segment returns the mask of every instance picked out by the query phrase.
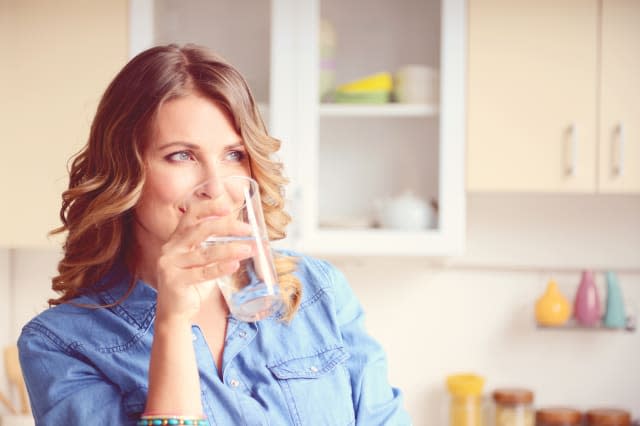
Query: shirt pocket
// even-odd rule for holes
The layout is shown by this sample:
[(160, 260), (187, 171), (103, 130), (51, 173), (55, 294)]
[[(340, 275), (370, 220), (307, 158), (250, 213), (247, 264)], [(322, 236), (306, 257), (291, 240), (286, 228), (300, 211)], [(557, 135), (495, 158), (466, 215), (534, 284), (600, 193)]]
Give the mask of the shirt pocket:
[(284, 396), (292, 419), (295, 425), (351, 425), (355, 423), (355, 419), (349, 375), (345, 363), (349, 356), (342, 347), (327, 349), (309, 356), (300, 356), (279, 362), (268, 367), (280, 386)]

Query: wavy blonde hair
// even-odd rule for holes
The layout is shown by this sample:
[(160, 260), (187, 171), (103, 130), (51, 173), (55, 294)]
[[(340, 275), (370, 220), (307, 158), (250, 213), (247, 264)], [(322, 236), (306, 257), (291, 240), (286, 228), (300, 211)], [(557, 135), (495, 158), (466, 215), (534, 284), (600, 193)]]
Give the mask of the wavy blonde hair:
[[(58, 275), (52, 279), (52, 288), (61, 296), (48, 301), (52, 305), (64, 303), (85, 292), (105, 277), (116, 262), (125, 262), (133, 269), (135, 254), (132, 228), (133, 210), (139, 200), (145, 180), (143, 155), (154, 118), (163, 102), (193, 93), (205, 96), (227, 111), (248, 152), (252, 176), (259, 184), (265, 220), (270, 239), (277, 240), (286, 237), (285, 229), (291, 218), (284, 210), (284, 187), (287, 181), (283, 174), (283, 165), (272, 157), (280, 148), (280, 141), (269, 136), (247, 83), (238, 71), (219, 57), (202, 47), (193, 45), (168, 45), (154, 47), (139, 54), (124, 67), (110, 84), (100, 101), (87, 143), (71, 162), (69, 187), (63, 194), (60, 215), (63, 225), (53, 230), (52, 234), (67, 232), (63, 257), (58, 266)], [(290, 321), (300, 304), (301, 284), (293, 273), (296, 268), (295, 258), (283, 256), (275, 260), (285, 306), (284, 320)], [(127, 296), (135, 284), (136, 272), (133, 276)]]

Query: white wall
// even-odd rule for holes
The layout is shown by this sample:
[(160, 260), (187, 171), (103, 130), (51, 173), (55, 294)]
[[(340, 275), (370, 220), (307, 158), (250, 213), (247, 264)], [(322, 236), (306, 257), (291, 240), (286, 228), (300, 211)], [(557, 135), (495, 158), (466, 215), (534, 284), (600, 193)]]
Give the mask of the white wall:
[[(566, 405), (584, 410), (604, 406), (616, 406), (631, 410), (635, 417), (640, 417), (640, 370), (637, 366), (640, 349), (639, 332), (537, 329), (533, 321), (534, 302), (545, 290), (548, 279), (553, 276), (566, 296), (573, 299), (582, 268), (617, 271), (624, 296), (636, 309), (640, 304), (640, 196), (566, 195), (484, 195), (468, 196), (467, 250), (465, 256), (439, 266), (423, 259), (333, 259), (348, 277), (368, 312), (368, 326), (388, 350), (391, 382), (405, 391), (407, 404), (416, 425), (443, 425), (443, 410), (446, 405), (445, 376), (454, 372), (473, 371), (486, 377), (489, 392), (497, 387), (526, 387), (533, 390), (537, 406)], [(604, 278), (600, 271), (596, 279), (603, 303), (606, 297)]]
[[(446, 395), (443, 382), (446, 375), (461, 371), (474, 371), (487, 377), (487, 390), (500, 386), (524, 386), (534, 390), (538, 405), (570, 405), (582, 410), (607, 404), (627, 408), (640, 418), (640, 371), (637, 366), (640, 343), (639, 332), (568, 330), (538, 330), (533, 323), (533, 304), (543, 291), (552, 272), (565, 294), (572, 298), (578, 283), (580, 269), (586, 267), (618, 271), (623, 294), (637, 306), (640, 302), (640, 196), (473, 195), (469, 197), (467, 253), (464, 257), (443, 262), (417, 258), (331, 259), (346, 273), (368, 313), (367, 322), (370, 330), (385, 346), (389, 356), (391, 382), (405, 391), (407, 405), (416, 425), (441, 426)], [(0, 312), (2, 324), (0, 335), (2, 345), (17, 337), (21, 324), (46, 305), (46, 299), (52, 295), (49, 287), (58, 257), (54, 251), (0, 251)], [(0, 389), (6, 389), (6, 382), (0, 372)], [(602, 273), (597, 275), (598, 283), (604, 290)]]

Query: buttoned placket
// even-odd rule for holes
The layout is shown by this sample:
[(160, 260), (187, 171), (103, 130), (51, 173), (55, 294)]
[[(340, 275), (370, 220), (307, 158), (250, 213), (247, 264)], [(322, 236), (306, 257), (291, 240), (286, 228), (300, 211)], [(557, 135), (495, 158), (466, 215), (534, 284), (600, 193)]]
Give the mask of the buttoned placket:
[(235, 424), (258, 425), (265, 425), (270, 424), (266, 416), (266, 412), (252, 393), (253, 383), (246, 383), (247, 376), (240, 371), (237, 360), (243, 350), (245, 350), (258, 335), (260, 327), (260, 323), (249, 323), (237, 321), (235, 318), (230, 319), (227, 339), (225, 343), (225, 348), (223, 358), (223, 380), (225, 384), (234, 396), (234, 401), (240, 417), (234, 420)]
[[(215, 362), (202, 332), (197, 324), (192, 326), (192, 337), (201, 375), (201, 384), (203, 392), (208, 393), (209, 386), (217, 387), (215, 381), (229, 390), (227, 404), (232, 402), (238, 412), (243, 416), (253, 414), (244, 412), (242, 400), (247, 397), (246, 393), (250, 385), (242, 382), (243, 378), (239, 376), (237, 369), (233, 365), (233, 360), (243, 349), (247, 347), (256, 336), (258, 327), (253, 323), (241, 322), (230, 316), (227, 328), (223, 356), (222, 379), (218, 376)], [(210, 407), (213, 412), (207, 414), (213, 419), (217, 417), (215, 407)], [(226, 424), (223, 417), (212, 424)]]
[(224, 383), (229, 385), (231, 388), (236, 389), (240, 388), (241, 382), (235, 370), (232, 366), (234, 358), (246, 347), (250, 344), (257, 334), (257, 325), (254, 323), (248, 323), (239, 321), (230, 316), (227, 337), (225, 341), (225, 346), (223, 354), (222, 379)]

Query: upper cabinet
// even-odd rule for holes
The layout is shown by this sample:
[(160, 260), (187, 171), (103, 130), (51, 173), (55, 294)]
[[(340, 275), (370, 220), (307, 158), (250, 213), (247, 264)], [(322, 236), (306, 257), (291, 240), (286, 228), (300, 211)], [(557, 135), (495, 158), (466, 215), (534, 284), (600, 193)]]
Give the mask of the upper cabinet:
[(50, 1), (0, 1), (0, 50), (3, 56), (3, 65), (0, 69), (0, 115), (2, 119), (3, 153), (0, 160), (0, 198), (4, 207), (0, 230), (0, 245), (6, 247), (51, 247), (56, 240), (50, 241), (47, 236), (50, 230), (60, 225), (58, 213), (62, 203), (61, 194), (68, 184), (67, 160), (85, 144), (91, 122), (100, 97), (115, 74), (126, 62), (128, 46), (127, 30), (128, 2), (124, 0), (103, 2), (78, 0)]
[[(292, 241), (295, 247), (312, 253), (351, 255), (445, 255), (458, 253), (463, 249), (465, 212), (464, 199), (464, 91), (465, 13), (463, 0), (441, 1), (299, 0), (274, 0), (272, 4), (271, 131), (292, 151), (286, 166), (292, 178), (290, 191), (294, 217)], [(340, 86), (375, 75), (374, 81), (336, 91)], [(409, 80), (414, 82), (408, 92), (401, 92)], [(384, 91), (390, 88), (391, 96), (388, 102)]]
[(599, 161), (598, 189), (603, 192), (640, 192), (640, 5), (637, 0), (607, 0), (601, 2), (601, 60), (600, 69), (601, 81), (600, 86)]
[(640, 84), (635, 76), (640, 72), (640, 3), (633, 0), (547, 0), (543, 1), (471, 0), (469, 5), (469, 84), (467, 187), (473, 191), (620, 192), (640, 192)]

